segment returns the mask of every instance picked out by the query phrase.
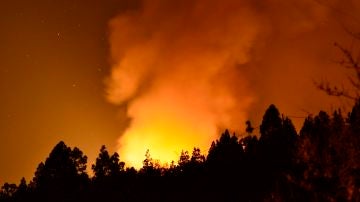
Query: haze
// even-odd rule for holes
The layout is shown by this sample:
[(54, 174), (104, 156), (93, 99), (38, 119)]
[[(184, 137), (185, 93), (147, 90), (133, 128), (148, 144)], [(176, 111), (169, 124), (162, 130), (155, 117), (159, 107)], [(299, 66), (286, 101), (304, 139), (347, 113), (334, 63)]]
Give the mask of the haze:
[(310, 113), (348, 106), (346, 101), (329, 97), (315, 88), (313, 81), (323, 79), (346, 86), (348, 72), (334, 61), (341, 59), (341, 53), (332, 45), (335, 41), (347, 47), (357, 47), (345, 29), (358, 31), (360, 2), (353, 0), (342, 1), (338, 0), (275, 0), (266, 1), (236, 0), (217, 1), (213, 0), (175, 1), (158, 0), (128, 1), (121, 0), (95, 1), (74, 0), (62, 1), (46, 1), (4, 0), (0, 9), (2, 13), (0, 39), (1, 43), (0, 76), (1, 97), (0, 102), (0, 182), (18, 182), (23, 175), (30, 180), (39, 162), (43, 161), (56, 143), (63, 139), (69, 146), (78, 146), (89, 158), (89, 163), (94, 162), (101, 145), (106, 144), (110, 151), (119, 151), (121, 159), (129, 165), (139, 166), (147, 148), (153, 157), (168, 162), (182, 150), (198, 146), (205, 152), (222, 129), (229, 128), (241, 135), (244, 131), (245, 121), (250, 119), (257, 127), (265, 110), (272, 102), (285, 114), (293, 118), (297, 128), (301, 127), (303, 118)]

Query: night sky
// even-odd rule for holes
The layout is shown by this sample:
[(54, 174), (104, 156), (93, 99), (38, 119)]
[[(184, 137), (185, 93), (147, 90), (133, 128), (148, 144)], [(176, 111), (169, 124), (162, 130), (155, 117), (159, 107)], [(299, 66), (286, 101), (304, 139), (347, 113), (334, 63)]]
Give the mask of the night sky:
[(0, 184), (7, 182), (18, 182), (22, 176), (31, 179), (38, 164), (45, 159), (55, 144), (62, 140), (70, 147), (78, 146), (88, 157), (88, 168), (95, 159), (102, 144), (106, 145), (110, 152), (119, 151), (121, 159), (134, 166), (140, 164), (147, 148), (151, 150), (156, 158), (168, 161), (179, 154), (179, 149), (190, 149), (194, 146), (200, 146), (203, 152), (224, 128), (229, 128), (239, 134), (243, 133), (246, 120), (250, 119), (258, 127), (264, 110), (273, 102), (283, 113), (290, 116), (298, 130), (307, 115), (340, 107), (345, 110), (350, 102), (336, 98), (330, 98), (314, 86), (314, 81), (325, 80), (348, 87), (347, 76), (351, 76), (351, 72), (337, 65), (343, 55), (332, 45), (337, 42), (358, 52), (359, 44), (350, 37), (346, 30), (359, 31), (360, 3), (355, 0), (280, 0), (276, 1), (230, 0), (223, 1), (211, 0), (178, 1), (154, 0), (2, 0), (0, 4), (0, 90)]
[(110, 69), (108, 51), (108, 20), (130, 4), (117, 1), (58, 0), (14, 1), (1, 1), (0, 36), (0, 86), (1, 90), (0, 109), (0, 183), (6, 181), (17, 182), (22, 175), (29, 179), (33, 174), (39, 162), (43, 161), (54, 145), (62, 139), (70, 146), (78, 146), (90, 157), (94, 158), (102, 144), (107, 145), (111, 151), (115, 149), (116, 139), (125, 126), (119, 123), (119, 109), (105, 101), (104, 80)]

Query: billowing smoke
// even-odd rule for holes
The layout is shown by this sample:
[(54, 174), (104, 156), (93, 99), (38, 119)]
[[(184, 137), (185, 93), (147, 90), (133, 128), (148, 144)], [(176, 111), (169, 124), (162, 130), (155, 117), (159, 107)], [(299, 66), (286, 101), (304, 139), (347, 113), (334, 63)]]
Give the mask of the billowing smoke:
[(338, 72), (339, 68), (332, 61), (335, 51), (330, 51), (332, 42), (344, 39), (344, 32), (339, 21), (334, 20), (340, 16), (340, 12), (333, 9), (341, 1), (321, 2), (310, 0), (271, 0), (265, 1), (243, 0), (186, 0), (180, 1), (158, 0), (143, 0), (137, 9), (126, 11), (115, 18), (110, 22), (111, 32), (110, 42), (113, 66), (112, 73), (108, 83), (108, 100), (113, 103), (127, 107), (127, 116), (132, 119), (127, 129), (119, 138), (118, 149), (123, 160), (136, 167), (141, 166), (145, 151), (149, 149), (152, 156), (164, 162), (176, 161), (182, 149), (192, 151), (193, 146), (199, 146), (205, 154), (213, 139), (219, 135), (219, 131), (228, 128), (234, 131), (243, 131), (245, 121), (249, 118), (257, 122), (265, 107), (274, 102), (287, 114), (304, 115), (304, 111), (318, 110), (324, 103), (323, 95), (314, 88), (312, 79), (328, 78), (335, 82), (343, 79)]

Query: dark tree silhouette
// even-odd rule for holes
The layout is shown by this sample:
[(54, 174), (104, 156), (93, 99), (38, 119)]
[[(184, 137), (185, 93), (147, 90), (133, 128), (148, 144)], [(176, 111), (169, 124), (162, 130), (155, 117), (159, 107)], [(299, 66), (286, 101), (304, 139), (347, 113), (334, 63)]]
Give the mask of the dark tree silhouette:
[(100, 179), (106, 177), (114, 177), (120, 175), (120, 173), (124, 171), (124, 169), (125, 163), (120, 161), (118, 153), (115, 152), (114, 154), (110, 156), (104, 145), (100, 148), (100, 152), (95, 164), (91, 166), (94, 173), (94, 179)]
[(82, 192), (86, 187), (88, 183), (88, 176), (86, 172), (86, 167), (87, 157), (77, 148), (72, 149), (66, 146), (62, 140), (54, 148), (44, 163), (40, 163), (34, 177), (33, 182), (34, 195), (35, 199), (34, 200), (62, 201), (66, 199), (70, 201), (78, 200)]
[(302, 173), (298, 178), (302, 187), (312, 194), (315, 200), (332, 201), (359, 201), (359, 189), (360, 185), (359, 180), (360, 163), (359, 131), (353, 129), (359, 126), (353, 123), (359, 121), (359, 116), (355, 115), (359, 107), (356, 103), (346, 121), (339, 110), (335, 111), (331, 117), (326, 112), (320, 112), (315, 118), (308, 117), (305, 121), (300, 133), (300, 139), (298, 147), (298, 153), (299, 163), (302, 168)]
[[(297, 137), (296, 131), (290, 119), (286, 117), (280, 117), (280, 113), (274, 105), (270, 105), (264, 114), (262, 122), (260, 126), (259, 153), (259, 165), (265, 169), (259, 174), (263, 180), (262, 186), (259, 186), (263, 193), (269, 193), (271, 194), (263, 197), (273, 200), (285, 200), (283, 194), (280, 193), (280, 190), (286, 190), (289, 186), (288, 177), (291, 173), (291, 169), (295, 163), (293, 159)], [(286, 199), (290, 201), (294, 199)]]
[(272, 137), (272, 136), (277, 135), (281, 132), (282, 125), (282, 121), (280, 117), (280, 114), (278, 110), (275, 106), (276, 105), (270, 105), (268, 109), (266, 111), (263, 117), (262, 124), (261, 122), (260, 128), (261, 140), (266, 140)]
[(148, 149), (141, 169), (127, 168), (116, 152), (110, 155), (105, 146), (101, 147), (100, 152), (92, 169), (94, 174), (90, 179), (86, 172), (86, 156), (77, 148), (72, 149), (61, 142), (56, 145), (47, 159), (39, 164), (32, 181), (28, 185), (23, 177), (18, 185), (6, 183), (0, 188), (0, 202), (45, 201), (85, 201), (89, 202), (102, 201), (112, 202), (121, 201), (260, 201), (360, 201), (360, 100), (358, 100), (349, 114), (345, 118), (340, 110), (336, 110), (331, 116), (322, 111), (314, 117), (310, 116), (306, 118), (298, 136), (290, 119), (281, 115), (275, 105), (270, 105), (264, 114), (260, 129), (260, 134), (252, 134), (251, 122), (247, 122), (246, 136), (240, 138), (226, 130), (218, 139), (213, 141), (207, 156), (202, 154), (199, 148), (195, 147), (190, 155), (188, 151), (182, 151), (177, 164), (173, 162), (169, 167), (161, 167), (157, 161), (152, 159)]
[(126, 182), (125, 173), (125, 163), (120, 161), (119, 156), (116, 152), (110, 156), (104, 144), (100, 150), (99, 156), (96, 159), (96, 163), (92, 165), (92, 169), (95, 176), (92, 178), (92, 182), (91, 200), (98, 201), (116, 201), (119, 199), (115, 193), (120, 194), (125, 187), (122, 181)]
[(254, 128), (252, 126), (250, 121), (248, 121), (250, 120), (246, 121), (246, 131), (250, 136), (253, 132)]
[(190, 157), (188, 151), (182, 151), (180, 155), (180, 157), (178, 161), (178, 163), (179, 167), (183, 167), (187, 165), (190, 161)]
[(145, 158), (143, 161), (143, 166), (140, 170), (139, 173), (145, 176), (152, 177), (156, 177), (160, 176), (162, 172), (161, 167), (158, 161), (152, 159), (151, 155), (149, 150), (147, 150), (145, 154)]
[(200, 148), (197, 148), (195, 147), (192, 153), (191, 160), (190, 158), (191, 163), (197, 164), (201, 164), (205, 162), (205, 156), (201, 154)]
[(0, 200), (3, 201), (12, 201), (12, 198), (15, 194), (17, 190), (17, 188), (16, 184), (12, 184), (6, 183), (1, 187), (0, 194)]

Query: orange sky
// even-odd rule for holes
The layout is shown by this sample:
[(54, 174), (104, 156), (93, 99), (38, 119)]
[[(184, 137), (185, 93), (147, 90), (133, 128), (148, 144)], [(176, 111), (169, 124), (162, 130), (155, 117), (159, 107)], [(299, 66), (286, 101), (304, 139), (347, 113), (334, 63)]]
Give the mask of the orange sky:
[[(63, 140), (70, 146), (77, 146), (89, 156), (89, 162), (93, 162), (102, 143), (107, 145), (110, 151), (120, 151), (120, 159), (139, 159), (130, 155), (144, 156), (146, 148), (153, 149), (155, 157), (165, 153), (178, 156), (175, 146), (189, 148), (200, 145), (204, 150), (217, 135), (220, 128), (228, 127), (236, 131), (243, 131), (244, 121), (248, 118), (258, 125), (265, 109), (272, 102), (285, 114), (292, 116), (307, 116), (306, 112), (315, 113), (321, 109), (330, 110), (347, 102), (331, 99), (314, 88), (312, 80), (323, 79), (346, 85), (346, 72), (333, 61), (341, 57), (332, 44), (336, 41), (347, 47), (357, 47), (344, 31), (345, 27), (359, 32), (360, 6), (357, 0), (272, 0), (264, 1), (242, 0), (228, 0), (224, 1), (206, 0), (181, 1), (153, 0), (134, 1), (128, 0), (87, 1), (83, 0), (52, 1), (42, 0), (29, 1), (23, 0), (4, 0), (0, 9), (2, 14), (0, 21), (0, 87), (1, 91), (0, 108), (0, 181), (18, 182), (23, 175), (30, 180), (39, 162), (44, 160), (57, 142)], [(303, 120), (293, 118), (298, 128)], [(173, 135), (168, 131), (177, 131)]]
[(67, 1), (57, 0), (53, 1), (43, 0), (28, 1), (24, 0), (3, 0), (0, 7), (1, 13), (0, 25), (1, 29), (0, 36), (0, 87), (1, 91), (0, 108), (1, 115), (0, 122), (0, 185), (5, 181), (18, 183), (21, 177), (25, 176), (27, 180), (31, 179), (38, 164), (45, 159), (56, 143), (63, 139), (69, 146), (79, 146), (89, 157), (89, 161), (94, 161), (102, 144), (106, 144), (111, 150), (115, 149), (117, 137), (124, 127), (119, 109), (105, 101), (104, 78), (109, 74), (108, 55), (108, 22), (111, 17), (125, 9), (124, 5), (116, 0), (98, 1)]
[[(333, 61), (340, 58), (332, 44), (336, 41), (347, 45), (349, 41), (345, 38), (344, 26), (350, 29), (356, 28), (355, 24), (347, 23), (355, 21), (352, 8), (358, 8), (349, 1), (347, 6), (339, 1), (323, 1), (305, 0), (299, 1), (279, 0), (275, 1), (231, 0), (222, 1), (214, 0), (179, 1), (155, 0), (144, 0), (140, 9), (118, 15), (110, 23), (110, 39), (113, 69), (108, 84), (108, 100), (114, 104), (127, 105), (127, 114), (132, 120), (129, 126), (119, 138), (118, 150), (126, 162), (140, 167), (144, 156), (142, 152), (149, 148), (153, 158), (167, 161), (176, 160), (182, 149), (191, 150), (196, 145), (206, 152), (210, 144), (224, 128), (243, 134), (246, 119), (250, 119), (258, 125), (263, 112), (270, 103), (274, 103), (286, 114), (293, 117), (305, 117), (307, 112), (316, 113), (320, 108), (327, 109), (344, 104), (328, 98), (314, 87), (313, 80), (327, 79), (341, 85), (348, 75)], [(294, 119), (298, 130), (302, 123), (302, 119)]]

